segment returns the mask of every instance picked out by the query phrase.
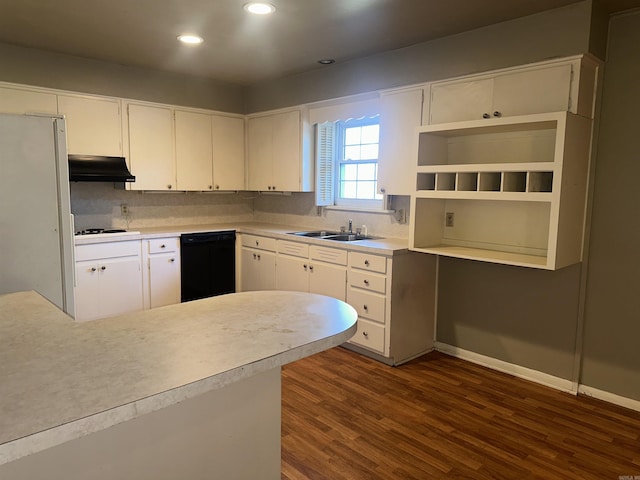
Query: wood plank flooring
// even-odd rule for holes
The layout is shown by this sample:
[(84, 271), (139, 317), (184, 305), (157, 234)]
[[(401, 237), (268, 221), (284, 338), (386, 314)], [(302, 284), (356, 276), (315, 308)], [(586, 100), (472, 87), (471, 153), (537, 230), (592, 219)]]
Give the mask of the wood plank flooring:
[(640, 477), (640, 413), (584, 397), (577, 397), (434, 352), (399, 367), (391, 367), (338, 347), (283, 367), (282, 452), (282, 480), (435, 479), (476, 479), (615, 480)]

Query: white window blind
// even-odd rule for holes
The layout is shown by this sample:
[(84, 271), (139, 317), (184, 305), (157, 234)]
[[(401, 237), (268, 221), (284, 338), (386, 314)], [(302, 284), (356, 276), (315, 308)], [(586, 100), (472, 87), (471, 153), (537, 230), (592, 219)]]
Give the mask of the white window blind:
[(331, 122), (325, 122), (316, 125), (316, 206), (327, 206), (334, 204), (334, 174), (335, 152), (335, 123)]

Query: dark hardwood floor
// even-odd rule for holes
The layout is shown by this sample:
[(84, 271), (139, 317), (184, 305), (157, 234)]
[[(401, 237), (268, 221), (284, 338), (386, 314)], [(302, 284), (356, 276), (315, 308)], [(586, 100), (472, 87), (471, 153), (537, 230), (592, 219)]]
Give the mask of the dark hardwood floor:
[(342, 348), (335, 348), (283, 367), (282, 453), (282, 480), (315, 479), (347, 480), (368, 479), (500, 479), (615, 480), (640, 477), (640, 413), (585, 397), (577, 397), (434, 352), (395, 369)]

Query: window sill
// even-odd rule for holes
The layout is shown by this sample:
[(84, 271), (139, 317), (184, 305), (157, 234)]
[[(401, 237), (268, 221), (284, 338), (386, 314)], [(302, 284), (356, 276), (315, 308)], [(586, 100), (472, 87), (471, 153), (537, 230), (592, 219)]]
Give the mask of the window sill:
[(328, 210), (360, 212), (376, 214), (394, 214), (396, 210), (388, 210), (370, 207), (371, 208), (361, 207), (356, 207), (341, 205), (331, 205), (329, 206), (320, 207)]

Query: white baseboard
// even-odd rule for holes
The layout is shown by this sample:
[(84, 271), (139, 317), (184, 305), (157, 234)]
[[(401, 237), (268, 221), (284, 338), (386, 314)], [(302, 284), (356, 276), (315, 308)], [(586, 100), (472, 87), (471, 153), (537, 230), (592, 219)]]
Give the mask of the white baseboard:
[(533, 369), (527, 368), (453, 346), (439, 342), (435, 342), (435, 349), (443, 353), (505, 373), (559, 390), (573, 394), (577, 394), (576, 386), (572, 381), (540, 372)]
[(640, 411), (640, 401), (604, 391), (584, 385), (579, 385), (578, 389), (578, 393), (587, 396), (591, 397), (624, 407), (637, 411)]

